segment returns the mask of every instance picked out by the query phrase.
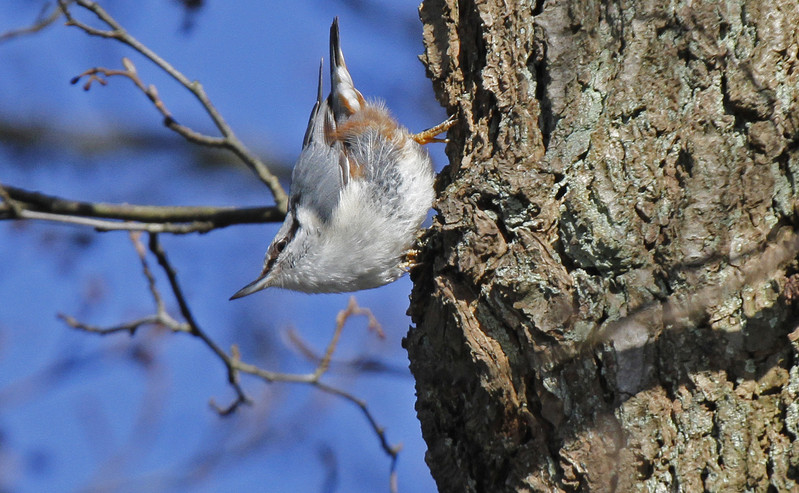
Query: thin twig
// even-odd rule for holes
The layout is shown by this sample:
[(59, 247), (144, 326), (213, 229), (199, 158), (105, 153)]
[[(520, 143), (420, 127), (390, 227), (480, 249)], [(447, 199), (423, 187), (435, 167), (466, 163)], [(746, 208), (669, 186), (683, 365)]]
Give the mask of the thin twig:
[(376, 420), (370, 411), (366, 402), (343, 390), (329, 386), (320, 382), (315, 382), (314, 386), (320, 390), (345, 399), (349, 401), (358, 407), (369, 423), (371, 427), (379, 439), (381, 447), (391, 460), (390, 469), (390, 490), (392, 493), (397, 491), (396, 467), (397, 460), (402, 447), (401, 445), (392, 446), (386, 437), (385, 430)]
[(58, 317), (65, 321), (70, 327), (81, 330), (105, 335), (125, 331), (134, 336), (137, 329), (146, 325), (160, 325), (166, 327), (175, 332), (189, 332), (190, 328), (187, 323), (181, 323), (174, 319), (167, 311), (162, 297), (157, 287), (155, 278), (147, 262), (146, 251), (140, 240), (141, 232), (130, 232), (129, 236), (139, 258), (151, 294), (156, 305), (156, 313), (130, 322), (107, 328), (103, 328), (82, 323), (69, 315), (59, 314)]
[(165, 252), (158, 241), (158, 235), (154, 233), (149, 233), (149, 249), (155, 256), (159, 264), (167, 277), (183, 318), (189, 326), (189, 333), (198, 338), (222, 360), (227, 369), (229, 383), (233, 388), (237, 397), (233, 404), (224, 409), (216, 409), (223, 415), (230, 414), (242, 404), (250, 403), (249, 399), (245, 394), (239, 382), (238, 371), (234, 366), (230, 357), (200, 328), (189, 307), (177, 278), (176, 272), (169, 262)]
[[(340, 335), (340, 330), (349, 318), (353, 316), (363, 316), (367, 318), (368, 322), (368, 329), (374, 332), (382, 339), (385, 335), (380, 324), (370, 309), (361, 307), (357, 303), (355, 296), (350, 296), (347, 307), (338, 313), (336, 318), (337, 324), (337, 329), (330, 344), (324, 354), (319, 355), (305, 343), (298, 333), (294, 330), (288, 330), (287, 335), (289, 342), (307, 359), (314, 362), (317, 366), (317, 371), (323, 368), (326, 372), (330, 365), (334, 348)], [(353, 363), (347, 363), (351, 366), (357, 366)]]
[(90, 218), (24, 210), (15, 219), (42, 220), (72, 224), (91, 227), (99, 231), (113, 231), (117, 230), (132, 231), (144, 231), (152, 233), (163, 233), (184, 234), (198, 232), (202, 233), (207, 232), (216, 228), (215, 224), (208, 222), (197, 222), (185, 224), (157, 223), (144, 223), (128, 221), (121, 222), (113, 221), (101, 220)]
[(178, 123), (168, 109), (158, 93), (157, 88), (153, 85), (146, 86), (139, 76), (134, 64), (130, 59), (123, 57), (122, 62), (125, 70), (96, 67), (88, 70), (71, 79), (71, 84), (76, 84), (85, 77), (86, 81), (82, 86), (85, 91), (89, 90), (95, 82), (101, 85), (107, 85), (107, 77), (121, 76), (130, 79), (143, 94), (147, 96), (157, 110), (163, 115), (163, 124), (189, 141), (198, 144), (216, 148), (228, 148), (228, 143), (225, 138), (206, 135)]
[[(331, 368), (335, 368), (337, 373), (352, 372), (359, 374), (366, 373), (383, 374), (401, 376), (408, 376), (406, 368), (398, 366), (392, 366), (379, 359), (364, 355), (345, 360), (337, 359), (330, 362)], [(317, 366), (322, 358), (303, 338), (296, 329), (290, 328), (285, 331), (285, 333), (288, 343), (303, 357)]]
[(331, 359), (336, 349), (345, 324), (352, 315), (364, 315), (370, 318), (370, 325), (378, 325), (371, 312), (358, 306), (353, 296), (350, 300), (348, 306), (337, 315), (334, 333), (315, 369), (311, 373), (295, 374), (269, 371), (242, 361), (237, 347), (233, 345), (229, 356), (201, 329), (193, 315), (177, 279), (177, 275), (159, 241), (157, 234), (150, 233), (148, 246), (166, 275), (182, 316), (185, 322), (181, 323), (168, 314), (163, 299), (156, 285), (156, 280), (149, 267), (145, 248), (140, 240), (140, 232), (131, 232), (130, 237), (141, 263), (148, 286), (156, 306), (155, 314), (109, 328), (98, 327), (82, 323), (67, 315), (59, 315), (70, 327), (104, 335), (122, 332), (135, 333), (137, 329), (145, 325), (161, 325), (173, 331), (188, 333), (198, 338), (220, 359), (227, 369), (229, 383), (236, 393), (235, 399), (225, 407), (219, 406), (211, 399), (210, 404), (217, 413), (223, 416), (233, 413), (243, 404), (250, 404), (250, 400), (241, 387), (239, 375), (243, 373), (257, 377), (269, 383), (277, 382), (307, 384), (325, 393), (347, 400), (359, 408), (377, 437), (382, 449), (390, 457), (390, 491), (396, 492), (396, 464), (401, 446), (393, 446), (389, 442), (384, 429), (378, 422), (365, 401), (347, 391), (320, 381), (329, 369)]
[(129, 236), (139, 257), (143, 272), (147, 280), (150, 292), (156, 305), (156, 314), (160, 319), (169, 321), (166, 325), (174, 331), (179, 331), (188, 332), (190, 329), (187, 323), (179, 323), (168, 314), (165, 304), (159, 290), (158, 290), (155, 278), (150, 269), (147, 260), (147, 253), (144, 246), (141, 241), (141, 233), (137, 232), (130, 232)]
[(364, 315), (370, 318), (370, 325), (374, 324), (380, 327), (370, 310), (359, 307), (354, 296), (349, 299), (347, 307), (336, 316), (336, 324), (333, 335), (325, 351), (316, 368), (312, 373), (301, 375), (276, 373), (263, 370), (253, 365), (244, 363), (237, 359), (233, 362), (238, 371), (257, 376), (268, 382), (276, 381), (306, 383), (326, 393), (345, 399), (358, 407), (377, 436), (382, 449), (391, 458), (390, 473), (390, 491), (395, 492), (397, 487), (396, 464), (401, 446), (392, 446), (387, 439), (384, 428), (380, 425), (369, 409), (367, 403), (346, 391), (322, 382), (321, 378), (329, 368), (330, 361), (339, 341), (343, 328), (350, 317), (354, 315)]
[[(381, 447), (391, 460), (390, 467), (390, 491), (396, 492), (396, 464), (402, 445), (393, 446), (389, 442), (384, 429), (377, 421), (365, 401), (342, 389), (327, 384), (320, 381), (320, 377), (324, 372), (315, 371), (308, 374), (289, 374), (272, 372), (236, 359), (231, 361), (236, 370), (245, 373), (258, 377), (269, 383), (277, 382), (298, 383), (308, 384), (323, 392), (345, 399), (359, 408), (377, 437)], [(340, 330), (337, 325), (336, 332)]]
[(325, 372), (329, 369), (330, 361), (339, 341), (345, 323), (358, 307), (354, 296), (350, 296), (347, 308), (339, 312), (336, 318), (336, 326), (332, 337), (314, 373), (314, 380), (318, 381)]
[[(197, 81), (192, 81), (166, 61), (131, 35), (109, 14), (95, 2), (84, 0), (76, 0), (76, 4), (90, 11), (111, 29), (105, 30), (92, 27), (74, 18), (68, 8), (66, 0), (58, 0), (62, 11), (68, 20), (67, 24), (77, 27), (88, 34), (116, 40), (131, 47), (155, 64), (193, 94), (203, 107), (223, 137), (221, 144), (214, 144), (228, 149), (238, 156), (270, 189), (275, 199), (276, 205), (284, 213), (287, 208), (287, 196), (276, 176), (271, 173), (263, 162), (242, 143), (209, 99), (202, 85)], [(165, 117), (165, 124), (191, 141), (190, 133), (178, 131), (176, 126), (174, 119)], [(154, 103), (153, 94), (157, 95), (154, 86), (150, 85), (143, 91)]]
[[(49, 1), (43, 5), (42, 8), (33, 24), (22, 28), (14, 29), (1, 33), (0, 34), (0, 44), (11, 39), (38, 32), (55, 22), (62, 14), (61, 8), (54, 8), (49, 15), (45, 15), (50, 5)], [(72, 0), (69, 0), (65, 3), (71, 3)]]
[(87, 324), (80, 322), (70, 315), (59, 313), (57, 316), (72, 328), (84, 331), (103, 335), (121, 332), (128, 332), (133, 336), (139, 327), (147, 325), (156, 325), (162, 323), (157, 315), (152, 315), (131, 321), (118, 325), (110, 327), (100, 327)]

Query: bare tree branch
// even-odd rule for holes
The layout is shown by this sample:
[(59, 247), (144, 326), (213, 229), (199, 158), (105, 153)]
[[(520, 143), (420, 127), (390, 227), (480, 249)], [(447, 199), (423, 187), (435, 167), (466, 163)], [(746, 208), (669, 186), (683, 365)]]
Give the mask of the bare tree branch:
[[(4, 186), (0, 182), (0, 199), (4, 200), (0, 207), (0, 219), (25, 219), (54, 221), (89, 226), (103, 231), (120, 230), (147, 231), (153, 233), (167, 232), (180, 234), (195, 232), (205, 232), (235, 224), (248, 224), (281, 221), (285, 215), (275, 206), (251, 208), (190, 206), (158, 206), (100, 203), (74, 201), (10, 186)], [(91, 218), (111, 219), (116, 221), (100, 220)]]
[(156, 284), (155, 278), (150, 269), (146, 256), (146, 251), (140, 240), (140, 232), (129, 232), (130, 237), (141, 263), (143, 272), (147, 280), (150, 291), (156, 306), (155, 314), (108, 328), (103, 328), (82, 323), (69, 315), (59, 314), (58, 316), (73, 328), (89, 332), (98, 333), (102, 335), (126, 331), (133, 335), (139, 327), (146, 325), (160, 325), (176, 332), (190, 332), (191, 330), (187, 323), (181, 323), (176, 320), (167, 312), (165, 304)]
[[(162, 58), (127, 32), (120, 24), (95, 2), (84, 0), (75, 0), (77, 5), (92, 12), (99, 19), (111, 29), (105, 30), (92, 27), (74, 18), (65, 0), (59, 0), (60, 8), (68, 20), (67, 24), (77, 27), (90, 35), (113, 39), (129, 46), (150, 60), (193, 94), (203, 107), (223, 137), (218, 139), (201, 138), (201, 134), (196, 133), (178, 124), (166, 111), (157, 95), (155, 87), (151, 85), (146, 87), (131, 76), (135, 71), (132, 66), (126, 67), (126, 71), (113, 71), (112, 75), (127, 75), (145, 93), (165, 117), (164, 124), (192, 142), (228, 149), (238, 156), (271, 190), (278, 208), (284, 212), (287, 208), (287, 196), (276, 176), (271, 173), (263, 162), (242, 143), (209, 99), (202, 85), (196, 81), (192, 81)], [(99, 73), (106, 69), (96, 69)]]
[[(21, 216), (23, 209), (21, 205), (14, 199), (4, 185), (0, 181), (0, 199), (2, 199), (4, 203), (3, 206), (5, 206), (8, 218), (18, 218)], [(0, 210), (0, 218), (2, 218), (2, 210)]]
[[(129, 79), (143, 93), (162, 116), (165, 125), (188, 141), (206, 146), (230, 150), (249, 167), (272, 191), (276, 203), (274, 207), (240, 209), (207, 207), (162, 207), (73, 201), (0, 184), (0, 219), (32, 219), (54, 221), (90, 226), (100, 230), (131, 230), (131, 240), (135, 248), (155, 306), (155, 313), (110, 327), (99, 327), (84, 323), (68, 315), (58, 315), (71, 328), (104, 335), (126, 332), (133, 336), (143, 326), (161, 326), (175, 332), (188, 333), (202, 341), (226, 367), (229, 384), (235, 392), (234, 400), (226, 406), (217, 406), (212, 399), (210, 405), (222, 416), (232, 414), (243, 404), (251, 403), (241, 384), (240, 373), (249, 374), (269, 383), (281, 382), (311, 385), (323, 392), (346, 400), (358, 407), (378, 439), (382, 449), (390, 458), (390, 491), (397, 491), (396, 464), (400, 447), (392, 445), (366, 402), (347, 391), (322, 381), (330, 369), (330, 364), (347, 320), (354, 315), (368, 316), (370, 328), (382, 336), (380, 325), (369, 310), (359, 307), (353, 297), (337, 317), (333, 333), (321, 357), (316, 358), (314, 370), (303, 375), (270, 371), (242, 361), (237, 346), (233, 346), (228, 354), (203, 330), (194, 316), (180, 284), (176, 273), (158, 239), (159, 232), (183, 233), (208, 230), (233, 224), (278, 221), (284, 217), (287, 206), (287, 197), (278, 180), (256, 156), (239, 140), (211, 102), (200, 83), (192, 81), (132, 36), (97, 3), (86, 0), (58, 0), (59, 7), (53, 20), (63, 13), (69, 25), (77, 27), (90, 35), (113, 39), (132, 48), (159, 67), (195, 96), (220, 132), (221, 136), (206, 135), (178, 123), (161, 98), (155, 86), (145, 84), (131, 60), (123, 57), (121, 69), (95, 67), (75, 77), (72, 82), (84, 81), (83, 87), (87, 90), (95, 83), (106, 85), (109, 77), (123, 77)], [(148, 262), (151, 253), (165, 274), (180, 312), (180, 318), (170, 315)], [(108, 29), (94, 27), (75, 18), (70, 10), (71, 3), (92, 12)], [(147, 231), (149, 235), (148, 247), (142, 244), (139, 231)]]
[(148, 286), (156, 306), (155, 314), (107, 328), (85, 324), (68, 315), (58, 314), (72, 328), (103, 335), (124, 332), (135, 333), (138, 328), (147, 325), (160, 325), (176, 332), (188, 333), (200, 339), (223, 363), (227, 370), (229, 383), (236, 393), (234, 400), (226, 406), (219, 406), (211, 399), (210, 404), (215, 411), (222, 416), (230, 415), (242, 405), (252, 403), (240, 385), (240, 373), (252, 375), (268, 383), (285, 382), (311, 385), (321, 391), (346, 400), (358, 407), (378, 439), (383, 450), (390, 459), (390, 491), (397, 492), (396, 464), (401, 447), (393, 445), (388, 441), (384, 427), (379, 424), (365, 401), (342, 389), (321, 381), (329, 369), (332, 357), (336, 349), (345, 324), (351, 316), (362, 315), (368, 317), (371, 330), (378, 330), (379, 324), (370, 310), (360, 307), (353, 296), (349, 299), (348, 306), (337, 315), (334, 332), (323, 354), (312, 373), (294, 374), (270, 371), (242, 361), (237, 347), (233, 345), (230, 355), (221, 349), (200, 327), (193, 315), (177, 279), (177, 273), (168, 260), (156, 234), (149, 233), (149, 249), (167, 276), (172, 291), (185, 322), (179, 322), (169, 314), (147, 261), (146, 251), (140, 239), (140, 233), (131, 232), (130, 237), (139, 257)]
[(219, 414), (226, 415), (233, 411), (241, 404), (249, 403), (249, 399), (245, 394), (240, 384), (237, 371), (231, 363), (231, 358), (200, 328), (191, 311), (177, 279), (177, 273), (168, 260), (166, 254), (159, 242), (157, 234), (149, 233), (149, 249), (155, 256), (160, 266), (167, 276), (174, 296), (177, 302), (182, 316), (188, 325), (188, 332), (198, 338), (222, 360), (227, 369), (229, 383), (233, 388), (237, 396), (233, 404)]
[(178, 123), (159, 96), (157, 89), (153, 84), (146, 86), (139, 76), (134, 64), (130, 59), (123, 57), (122, 62), (125, 70), (96, 67), (88, 70), (74, 77), (70, 82), (75, 85), (83, 78), (87, 79), (83, 86), (84, 91), (88, 91), (94, 82), (104, 86), (108, 83), (106, 78), (116, 76), (122, 76), (130, 79), (140, 91), (148, 97), (155, 107), (164, 117), (163, 124), (191, 142), (210, 147), (227, 148), (229, 144), (225, 138), (206, 135)]

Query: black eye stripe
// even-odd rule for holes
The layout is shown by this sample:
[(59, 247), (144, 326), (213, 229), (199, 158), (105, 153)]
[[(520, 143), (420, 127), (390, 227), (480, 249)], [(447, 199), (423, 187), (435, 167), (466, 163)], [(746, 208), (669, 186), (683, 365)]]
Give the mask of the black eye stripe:
[(300, 201), (301, 197), (301, 193), (296, 193), (292, 195), (291, 194), (288, 209), (291, 210), (295, 210), (298, 202)]
[(273, 244), (273, 245), (270, 249), (270, 254), (265, 266), (265, 271), (269, 271), (277, 261), (280, 255), (293, 239), (299, 227), (299, 221), (295, 218), (293, 218), (291, 227), (285, 236)]

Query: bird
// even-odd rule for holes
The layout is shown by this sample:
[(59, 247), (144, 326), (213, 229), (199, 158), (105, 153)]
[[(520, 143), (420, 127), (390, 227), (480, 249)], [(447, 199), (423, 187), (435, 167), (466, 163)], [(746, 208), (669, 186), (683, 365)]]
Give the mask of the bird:
[(432, 163), (422, 144), (445, 141), (434, 137), (454, 126), (454, 118), (414, 135), (395, 120), (382, 102), (365, 98), (355, 86), (341, 48), (338, 16), (330, 27), (330, 94), (323, 99), (323, 59), (320, 65), (316, 101), (311, 112), (301, 151), (292, 172), (287, 212), (283, 223), (266, 251), (263, 269), (258, 277), (232, 296), (231, 301), (270, 287), (275, 287), (309, 293), (350, 292), (382, 286), (401, 277), (412, 262), (410, 255), (417, 233), (434, 200), (434, 175)]

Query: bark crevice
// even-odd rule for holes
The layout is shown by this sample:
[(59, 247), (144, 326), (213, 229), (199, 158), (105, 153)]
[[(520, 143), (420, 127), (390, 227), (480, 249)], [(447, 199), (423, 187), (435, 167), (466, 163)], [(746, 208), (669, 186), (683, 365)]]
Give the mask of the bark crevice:
[[(409, 312), (415, 324), (404, 342), (417, 383), (417, 410), (429, 451), (427, 460), (441, 491), (629, 491), (681, 488), (690, 491), (747, 488), (759, 491), (797, 489), (793, 446), (799, 411), (793, 403), (799, 387), (794, 344), (786, 336), (796, 328), (796, 310), (787, 299), (796, 265), (772, 261), (765, 251), (790, 233), (795, 217), (799, 122), (799, 13), (791, 1), (716, 3), (515, 2), (431, 0), (421, 6), (427, 50), (423, 58), (441, 103), (460, 118), (447, 150), (451, 162), (439, 179), (438, 215), (426, 238)], [(740, 278), (762, 256), (765, 273)], [(783, 255), (796, 246), (786, 241)]]

